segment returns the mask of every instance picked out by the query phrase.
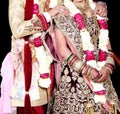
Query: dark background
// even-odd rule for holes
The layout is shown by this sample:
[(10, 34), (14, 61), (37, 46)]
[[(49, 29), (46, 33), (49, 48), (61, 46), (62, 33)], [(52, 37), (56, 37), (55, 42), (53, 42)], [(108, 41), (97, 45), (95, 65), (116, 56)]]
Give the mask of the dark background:
[[(119, 3), (114, 0), (103, 0), (106, 1), (106, 2), (108, 6), (108, 13), (109, 21), (108, 19), (109, 29), (109, 35), (113, 51), (120, 59), (120, 44), (119, 40), (120, 36), (120, 28), (119, 30), (120, 24), (120, 16), (119, 18), (120, 11), (119, 13), (120, 8)], [(113, 84), (118, 94), (118, 95), (120, 99), (120, 65), (117, 64), (117, 61), (116, 64), (116, 68), (114, 72), (111, 77), (111, 78), (113, 82)]]
[(3, 0), (1, 5), (2, 5), (0, 8), (1, 13), (0, 14), (1, 15), (0, 18), (0, 67), (2, 62), (2, 61), (5, 56), (6, 55), (9, 50), (10, 52), (11, 42), (11, 32), (9, 27), (8, 16), (8, 0)]
[[(115, 0), (102, 0), (105, 1), (107, 4), (108, 11), (108, 15), (109, 21), (108, 19), (109, 27), (109, 35), (111, 42), (112, 47), (114, 52), (116, 53), (119, 58), (120, 56), (120, 45), (119, 41), (120, 35), (120, 28), (119, 30), (120, 24), (120, 18), (119, 16), (120, 6), (117, 6), (120, 4)], [(10, 51), (11, 43), (11, 33), (9, 25), (8, 16), (8, 0), (3, 0), (1, 5), (3, 5), (0, 8), (1, 13), (0, 14), (1, 15), (0, 18), (0, 66), (1, 68), (1, 64), (6, 54)], [(118, 94), (118, 95), (120, 99), (120, 67), (116, 62), (116, 68), (114, 72), (111, 77), (113, 82), (113, 84)]]
[[(8, 3), (9, 5), (8, 0), (3, 0), (0, 8), (0, 13), (1, 11), (0, 16), (1, 14), (0, 19), (0, 67), (1, 69), (1, 65), (4, 58), (6, 54), (10, 51), (11, 43), (11, 33), (8, 20)], [(2, 79), (0, 76), (0, 83)]]

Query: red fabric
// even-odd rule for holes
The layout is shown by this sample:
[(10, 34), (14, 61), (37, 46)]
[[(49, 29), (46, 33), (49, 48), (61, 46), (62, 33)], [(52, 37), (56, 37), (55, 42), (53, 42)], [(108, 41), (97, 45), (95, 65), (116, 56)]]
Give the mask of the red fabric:
[(104, 19), (100, 20), (102, 19), (98, 20), (98, 23), (101, 29), (105, 30), (108, 29), (108, 24), (106, 20)]
[[(40, 106), (32, 107), (32, 112), (33, 110), (32, 114), (46, 114), (47, 110), (47, 105), (42, 105), (44, 106)], [(18, 107), (17, 110), (17, 114), (25, 114), (24, 111), (25, 108), (23, 107)], [(29, 112), (26, 112), (26, 114), (29, 114)]]
[(28, 20), (32, 18), (33, 12), (33, 7), (34, 1), (32, 0), (26, 0), (25, 11), (25, 20)]
[(32, 108), (33, 112), (33, 114), (46, 114), (47, 112), (47, 105), (42, 105), (44, 106), (40, 106), (34, 107)]
[[(31, 80), (32, 70), (32, 63), (31, 52), (29, 44), (30, 43), (26, 43), (24, 46), (24, 71), (25, 85), (25, 91), (27, 91), (28, 93), (31, 84)], [(26, 0), (25, 13), (25, 20), (28, 20), (32, 18), (33, 12), (33, 0)], [(30, 98), (29, 94), (27, 94), (25, 95), (25, 99), (24, 106), (25, 104), (24, 109), (24, 114), (33, 114), (31, 106)], [(27, 36), (23, 39), (26, 41), (30, 40), (29, 39), (29, 36)]]
[(44, 15), (43, 14), (39, 14), (37, 15), (41, 22), (42, 27), (43, 31), (46, 31), (48, 28), (48, 24), (46, 19)]
[(52, 97), (53, 90), (56, 85), (55, 84), (54, 73), (55, 75), (54, 67), (54, 63), (51, 64), (50, 75), (51, 82), (50, 89), (50, 94)]
[(25, 105), (23, 114), (33, 114), (33, 111), (30, 104), (32, 104), (30, 102), (30, 98), (29, 94), (26, 94), (25, 97)]
[[(54, 45), (51, 37), (49, 34), (46, 34), (45, 39), (45, 41), (49, 49), (51, 54), (52, 54), (52, 56), (58, 60), (57, 53), (56, 55), (55, 49), (53, 45)], [(50, 77), (51, 81), (50, 90), (50, 95), (52, 96), (53, 91), (54, 87), (56, 87), (55, 75), (55, 71), (54, 62), (51, 64), (50, 71)]]
[(25, 83), (25, 90), (28, 91), (29, 91), (30, 86), (31, 82), (32, 68), (32, 63), (31, 59), (32, 61), (31, 55), (31, 51), (29, 45), (29, 43), (27, 43), (26, 45), (25, 43), (24, 50), (24, 69)]

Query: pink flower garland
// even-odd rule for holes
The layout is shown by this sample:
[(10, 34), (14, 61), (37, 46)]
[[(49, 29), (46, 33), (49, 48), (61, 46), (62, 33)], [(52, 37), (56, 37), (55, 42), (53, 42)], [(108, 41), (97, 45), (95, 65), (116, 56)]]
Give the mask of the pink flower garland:
[(101, 61), (106, 61), (106, 57), (107, 55), (106, 51), (104, 51), (100, 49), (99, 50), (99, 60), (97, 61), (103, 62)]
[(36, 16), (39, 12), (38, 8), (39, 10), (39, 5), (38, 4), (34, 4), (33, 9), (33, 14), (36, 14)]
[(35, 46), (35, 47), (39, 47), (42, 46), (42, 43), (40, 35), (39, 37), (34, 38), (33, 42)]
[(86, 25), (82, 16), (80, 13), (78, 13), (74, 15), (74, 18), (78, 25), (78, 29), (81, 30), (85, 28), (86, 26)]
[(88, 49), (86, 52), (85, 50), (86, 57), (86, 61), (95, 60), (94, 51), (89, 51)]
[(95, 91), (94, 94), (99, 95), (105, 95), (105, 90), (101, 90), (99, 91)]

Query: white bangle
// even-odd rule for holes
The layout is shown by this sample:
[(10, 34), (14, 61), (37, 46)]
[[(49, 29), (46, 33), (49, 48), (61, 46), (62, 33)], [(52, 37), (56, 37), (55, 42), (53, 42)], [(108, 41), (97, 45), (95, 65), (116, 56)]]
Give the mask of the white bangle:
[(51, 18), (50, 14), (48, 12), (44, 12), (43, 14), (45, 17), (48, 23), (49, 21), (50, 23)]

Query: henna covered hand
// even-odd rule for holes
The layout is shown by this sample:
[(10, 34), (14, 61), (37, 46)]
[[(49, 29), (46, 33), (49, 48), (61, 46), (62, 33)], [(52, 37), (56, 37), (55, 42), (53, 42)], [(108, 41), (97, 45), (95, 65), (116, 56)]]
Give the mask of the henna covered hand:
[(108, 77), (110, 74), (109, 70), (105, 67), (104, 67), (99, 71), (100, 75), (99, 80), (98, 78), (97, 82), (101, 82), (106, 81)]
[[(88, 79), (93, 81), (94, 82), (95, 82), (99, 79), (100, 75), (100, 73), (98, 72), (99, 71), (94, 68), (90, 66), (91, 67), (87, 70), (87, 74), (82, 73), (83, 75), (84, 76)], [(84, 70), (84, 69), (83, 68), (83, 70)], [(90, 69), (90, 70), (89, 71), (89, 69)]]

